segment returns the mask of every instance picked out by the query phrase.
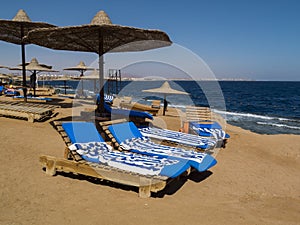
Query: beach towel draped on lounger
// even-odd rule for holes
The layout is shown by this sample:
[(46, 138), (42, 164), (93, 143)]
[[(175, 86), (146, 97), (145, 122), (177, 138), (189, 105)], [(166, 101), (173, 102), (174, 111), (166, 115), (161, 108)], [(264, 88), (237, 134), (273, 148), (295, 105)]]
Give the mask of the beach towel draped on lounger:
[(190, 122), (190, 124), (189, 125), (192, 130), (196, 132), (199, 136), (212, 137), (216, 138), (217, 140), (221, 140), (226, 139), (230, 137), (222, 128), (220, 124), (216, 122), (208, 123), (194, 122)]
[(189, 150), (162, 145), (157, 144), (153, 142), (148, 138), (143, 136), (136, 126), (131, 122), (127, 122), (125, 123), (117, 124), (109, 126), (109, 130), (121, 147), (126, 150), (137, 153), (152, 156), (157, 156), (169, 158), (174, 159), (187, 160), (190, 166), (194, 168), (200, 172), (205, 171), (214, 166), (217, 162), (213, 157), (207, 154)]
[(190, 167), (186, 160), (170, 159), (163, 157), (156, 156), (153, 157), (126, 152), (113, 151), (111, 146), (104, 142), (104, 141), (98, 132), (94, 124), (86, 122), (66, 122), (61, 124), (73, 144), (69, 148), (70, 150), (75, 151), (84, 159), (90, 162), (104, 164), (116, 168), (144, 175), (159, 175), (173, 178), (178, 176), (184, 172)]
[(213, 139), (209, 137), (201, 137), (197, 135), (182, 133), (183, 132), (178, 132), (166, 129), (162, 129), (154, 127), (147, 127), (145, 128), (141, 128), (139, 129), (142, 134), (146, 137), (152, 138), (160, 140), (165, 140), (174, 142), (180, 144), (203, 149), (210, 149), (215, 147), (217, 142)]

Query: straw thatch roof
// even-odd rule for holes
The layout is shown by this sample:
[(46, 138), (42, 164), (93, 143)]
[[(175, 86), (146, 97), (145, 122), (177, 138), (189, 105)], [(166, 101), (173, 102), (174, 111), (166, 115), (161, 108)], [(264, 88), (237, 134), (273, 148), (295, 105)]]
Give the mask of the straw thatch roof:
[(26, 41), (49, 48), (60, 50), (65, 50), (89, 52), (94, 52), (99, 54), (103, 54), (107, 52), (117, 52), (140, 51), (157, 48), (170, 45), (171, 42), (167, 34), (158, 30), (149, 30), (131, 27), (112, 24), (110, 19), (104, 11), (101, 11), (96, 14), (91, 23), (87, 25), (63, 27), (47, 28), (36, 29), (36, 30), (30, 32), (26, 38)]
[(47, 23), (41, 22), (32, 22), (24, 10), (21, 9), (12, 20), (0, 20), (0, 40), (16, 44), (21, 44), (22, 42), (21, 27), (23, 27), (23, 32), (26, 36), (28, 32), (33, 29), (40, 28), (50, 27), (54, 27), (56, 26)]
[(174, 89), (170, 87), (169, 83), (167, 81), (165, 82), (164, 82), (162, 86), (158, 88), (143, 90), (143, 92), (157, 93), (166, 94), (177, 94), (190, 95), (186, 92), (180, 91)]
[(83, 71), (81, 70), (85, 71), (88, 70), (92, 70), (95, 68), (87, 67), (83, 61), (81, 61), (74, 67), (65, 68), (64, 70), (74, 70)]
[[(25, 64), (26, 65), (25, 69), (31, 71), (37, 71), (54, 72), (58, 72), (54, 70), (52, 70), (52, 66), (50, 66), (43, 64), (39, 64), (38, 60), (35, 58), (33, 58), (30, 62)], [(10, 68), (10, 70), (22, 70), (22, 66), (20, 64), (19, 67), (14, 68)]]

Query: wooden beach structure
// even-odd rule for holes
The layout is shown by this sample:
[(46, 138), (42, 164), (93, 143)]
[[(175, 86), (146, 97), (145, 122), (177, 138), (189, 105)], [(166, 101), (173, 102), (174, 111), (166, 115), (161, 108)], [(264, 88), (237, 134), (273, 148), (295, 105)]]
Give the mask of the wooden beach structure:
[(43, 104), (28, 103), (13, 101), (2, 101), (1, 99), (0, 104), (0, 114), (1, 116), (5, 116), (19, 118), (24, 118), (28, 120), (28, 122), (31, 122), (43, 120), (50, 117), (54, 115), (54, 110), (60, 106), (58, 106)]

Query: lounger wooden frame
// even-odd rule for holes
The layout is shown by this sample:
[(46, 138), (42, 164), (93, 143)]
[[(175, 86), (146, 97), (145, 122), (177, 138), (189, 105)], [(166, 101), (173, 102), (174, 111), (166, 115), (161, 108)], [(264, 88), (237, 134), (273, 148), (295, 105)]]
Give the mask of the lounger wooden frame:
[[(46, 174), (52, 175), (52, 176), (56, 174), (56, 172), (61, 172), (79, 174), (96, 178), (103, 180), (106, 180), (122, 184), (138, 187), (139, 189), (139, 197), (145, 198), (151, 196), (151, 192), (157, 192), (163, 190), (171, 179), (165, 176), (148, 176), (123, 170), (100, 164), (88, 162), (81, 158), (75, 151), (71, 151), (66, 147), (65, 149), (64, 158), (58, 158), (51, 156), (46, 156), (44, 155), (40, 156), (40, 163), (44, 169), (46, 167)], [(67, 135), (61, 125), (63, 122), (54, 122), (55, 127), (63, 139), (67, 146), (71, 145), (71, 143)]]
[(120, 106), (120, 107), (125, 108), (130, 110), (134, 110), (148, 112), (155, 116), (156, 116), (159, 110), (158, 108), (153, 108), (150, 106), (138, 103), (122, 103), (121, 101)]
[(26, 118), (29, 122), (32, 122), (42, 120), (48, 117), (52, 117), (54, 109), (58, 108), (59, 106), (50, 105), (46, 104), (38, 104), (21, 102), (9, 101), (0, 101), (0, 115), (12, 117), (22, 118)]

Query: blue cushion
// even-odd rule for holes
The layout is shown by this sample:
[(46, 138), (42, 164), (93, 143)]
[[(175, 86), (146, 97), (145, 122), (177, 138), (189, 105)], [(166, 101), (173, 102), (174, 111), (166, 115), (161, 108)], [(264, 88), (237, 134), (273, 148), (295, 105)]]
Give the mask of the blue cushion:
[(133, 122), (125, 122), (127, 123), (122, 123), (109, 126), (109, 130), (115, 138), (116, 140), (119, 144), (125, 141), (125, 140), (129, 140), (133, 138), (142, 138), (143, 136)]
[(102, 137), (100, 135), (94, 124), (90, 122), (63, 122), (62, 125), (63, 128), (67, 134), (72, 143), (77, 143), (96, 142), (102, 142), (104, 141)]

